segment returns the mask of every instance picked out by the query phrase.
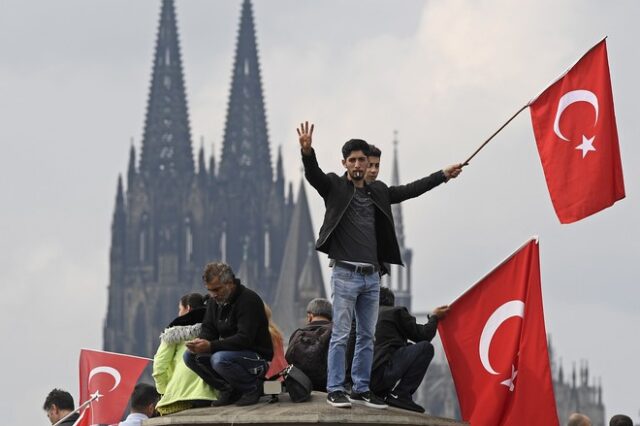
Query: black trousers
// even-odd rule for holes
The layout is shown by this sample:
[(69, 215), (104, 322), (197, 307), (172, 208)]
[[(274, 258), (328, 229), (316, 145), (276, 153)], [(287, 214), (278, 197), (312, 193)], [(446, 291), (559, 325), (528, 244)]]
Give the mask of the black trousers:
[(434, 355), (434, 349), (432, 344), (425, 341), (400, 348), (394, 353), (388, 362), (375, 370), (371, 377), (371, 388), (374, 393), (382, 395), (392, 392), (400, 397), (411, 398), (421, 383), (425, 375), (429, 365)]

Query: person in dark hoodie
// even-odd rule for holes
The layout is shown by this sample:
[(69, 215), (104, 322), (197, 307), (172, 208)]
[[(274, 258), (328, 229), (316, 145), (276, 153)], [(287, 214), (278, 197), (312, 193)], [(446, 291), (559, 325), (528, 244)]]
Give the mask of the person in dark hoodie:
[(434, 355), (434, 348), (430, 342), (436, 334), (438, 321), (446, 316), (449, 310), (448, 306), (437, 307), (430, 316), (427, 324), (418, 324), (415, 317), (410, 314), (406, 307), (395, 307), (395, 296), (390, 288), (381, 287), (380, 292), (378, 321), (376, 325), (374, 351), (371, 379), (371, 388), (376, 394), (385, 396), (386, 403), (395, 407), (418, 412), (425, 412), (424, 408), (413, 401), (412, 397), (425, 375), (429, 365)]
[[(46, 397), (43, 407), (49, 420), (52, 425), (58, 422), (66, 416), (70, 414), (74, 411), (74, 403), (73, 398), (69, 392), (55, 388)], [(73, 425), (79, 417), (79, 413), (72, 413), (65, 421), (60, 424), (60, 426), (67, 425)]]
[(204, 316), (206, 309), (203, 295), (198, 293), (191, 293), (182, 296), (178, 304), (178, 315), (168, 326), (160, 336), (160, 345), (153, 359), (153, 377), (158, 391), (162, 396), (156, 407), (157, 411), (162, 415), (170, 414), (194, 407), (209, 406), (216, 397), (215, 391), (182, 362), (186, 347), (185, 343), (197, 337), (200, 333)]
[(230, 266), (221, 262), (214, 262), (206, 265), (202, 279), (212, 299), (208, 304), (199, 337), (186, 343), (188, 351), (184, 355), (184, 362), (208, 384), (219, 391), (217, 400), (212, 402), (212, 406), (223, 406), (235, 403), (240, 406), (252, 405), (258, 402), (262, 392), (261, 381), (273, 356), (273, 347), (263, 301), (258, 294), (242, 285), (240, 280), (236, 279)]

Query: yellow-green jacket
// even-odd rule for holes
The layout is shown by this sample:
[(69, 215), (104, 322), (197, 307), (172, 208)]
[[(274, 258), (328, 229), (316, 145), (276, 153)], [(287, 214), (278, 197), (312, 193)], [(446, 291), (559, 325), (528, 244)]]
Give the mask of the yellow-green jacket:
[(183, 355), (186, 350), (185, 342), (198, 337), (201, 327), (201, 323), (192, 324), (195, 317), (201, 322), (203, 313), (198, 309), (175, 319), (160, 336), (160, 345), (154, 357), (153, 368), (153, 375), (157, 390), (162, 396), (157, 406), (158, 411), (163, 415), (183, 410), (191, 407), (190, 401), (199, 400), (216, 400), (216, 392), (184, 364)]

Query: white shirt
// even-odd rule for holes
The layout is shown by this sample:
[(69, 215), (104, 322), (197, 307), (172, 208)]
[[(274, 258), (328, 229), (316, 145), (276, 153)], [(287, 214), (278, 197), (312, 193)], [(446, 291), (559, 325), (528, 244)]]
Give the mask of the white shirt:
[(130, 413), (125, 420), (119, 423), (119, 426), (141, 426), (142, 424), (142, 420), (147, 419), (149, 417), (144, 414), (140, 413)]

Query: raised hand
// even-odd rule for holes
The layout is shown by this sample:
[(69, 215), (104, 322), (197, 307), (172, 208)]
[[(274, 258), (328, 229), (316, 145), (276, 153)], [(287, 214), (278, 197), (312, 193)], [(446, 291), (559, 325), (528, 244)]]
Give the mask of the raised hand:
[(304, 154), (311, 154), (312, 136), (314, 128), (314, 124), (311, 124), (310, 129), (308, 121), (303, 122), (305, 123), (301, 123), (300, 127), (296, 129), (299, 137), (299, 141), (301, 149)]

